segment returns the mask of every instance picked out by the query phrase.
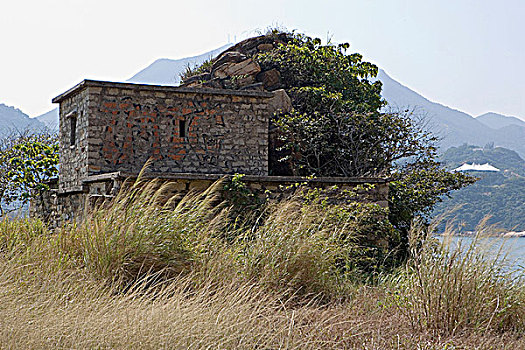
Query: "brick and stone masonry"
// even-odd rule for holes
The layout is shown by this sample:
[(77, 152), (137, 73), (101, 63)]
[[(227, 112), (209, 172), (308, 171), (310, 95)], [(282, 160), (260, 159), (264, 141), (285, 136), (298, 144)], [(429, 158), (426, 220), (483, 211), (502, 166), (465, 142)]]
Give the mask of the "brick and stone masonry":
[(163, 172), (225, 174), (242, 173), (253, 175), (268, 175), (268, 126), (270, 114), (266, 100), (274, 95), (267, 92), (184, 88), (92, 81), (86, 80), (52, 101), (60, 104), (60, 150), (59, 189), (63, 191), (77, 190), (87, 176), (117, 171), (139, 173), (147, 160), (151, 158), (150, 172)]

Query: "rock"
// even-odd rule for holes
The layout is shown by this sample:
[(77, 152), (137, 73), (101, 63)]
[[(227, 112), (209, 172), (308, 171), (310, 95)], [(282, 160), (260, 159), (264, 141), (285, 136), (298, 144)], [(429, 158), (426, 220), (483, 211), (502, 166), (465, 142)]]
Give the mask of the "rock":
[(236, 78), (233, 80), (235, 85), (239, 88), (249, 85), (253, 84), (255, 81), (255, 77), (252, 75), (249, 75), (245, 76), (241, 76), (243, 77)]
[(194, 85), (202, 82), (207, 81), (211, 78), (211, 74), (209, 73), (201, 73), (203, 74), (198, 74), (184, 79), (183, 84), (182, 82), (181, 86), (189, 86), (190, 84)]
[(238, 63), (243, 61), (247, 59), (247, 57), (243, 54), (239, 52), (235, 51), (229, 51), (222, 53), (213, 64), (212, 66), (212, 70), (214, 70), (226, 63)]
[(257, 50), (263, 52), (267, 51), (271, 51), (274, 47), (272, 44), (268, 43), (262, 43), (264, 44), (260, 44), (257, 46)]
[(259, 73), (257, 76), (258, 81), (263, 83), (265, 89), (272, 90), (278, 89), (281, 85), (281, 77), (280, 73), (277, 69), (273, 68), (273, 69)]
[(247, 76), (242, 76), (232, 77), (229, 79), (224, 79), (222, 82), (224, 88), (229, 89), (239, 89), (243, 87), (254, 83), (256, 78), (252, 75), (245, 75)]
[(192, 81), (180, 85), (181, 87), (190, 88), (200, 88), (204, 85), (199, 81)]
[(249, 90), (260, 91), (264, 91), (264, 89), (263, 84), (259, 82), (259, 83), (250, 84), (250, 85), (243, 86), (240, 90)]
[(221, 89), (224, 88), (221, 83), (219, 79), (212, 79), (212, 80), (202, 83), (202, 87), (207, 88)]
[(270, 44), (280, 43), (284, 44), (289, 42), (289, 41), (293, 40), (293, 36), (287, 33), (281, 33), (276, 35), (272, 34), (264, 35), (259, 36), (243, 40), (225, 51), (236, 51), (250, 55), (259, 49), (259, 45), (264, 44)]
[(285, 113), (292, 111), (292, 103), (290, 98), (284, 89), (280, 89), (273, 92), (273, 96), (268, 101), (268, 108), (270, 113), (282, 112)]
[(255, 49), (259, 44), (264, 43), (272, 42), (272, 39), (267, 36), (264, 35), (251, 38), (246, 39), (238, 43), (228, 50), (240, 51), (241, 52), (247, 53)]
[(232, 79), (223, 79), (225, 80), (221, 80), (222, 88), (227, 89), (234, 90), (236, 88), (231, 80)]
[(258, 64), (251, 59), (246, 59), (246, 60), (236, 63), (227, 62), (220, 66), (215, 70), (213, 72), (213, 76), (222, 79), (229, 77), (241, 75), (254, 75), (262, 71)]
[[(247, 39), (242, 41), (227, 49), (216, 57), (222, 57), (226, 52), (237, 52), (251, 57), (259, 51), (264, 51), (259, 49), (259, 45), (272, 45), (272, 48), (279, 44), (285, 44), (293, 40), (293, 35), (286, 33), (281, 33), (276, 35), (274, 34), (263, 35)], [(263, 48), (269, 48), (269, 46), (260, 46)]]

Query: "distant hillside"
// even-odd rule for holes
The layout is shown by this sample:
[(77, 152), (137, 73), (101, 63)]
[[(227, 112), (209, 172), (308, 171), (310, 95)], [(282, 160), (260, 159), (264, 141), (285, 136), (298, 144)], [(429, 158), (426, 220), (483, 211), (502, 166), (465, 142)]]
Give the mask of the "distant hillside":
[(485, 144), (493, 142), (496, 146), (501, 146), (515, 150), (523, 157), (525, 157), (525, 127), (515, 127), (514, 125), (512, 130), (504, 129), (495, 129), (486, 125), (481, 121), (465, 113), (431, 101), (393, 79), (382, 70), (379, 70), (378, 78), (383, 84), (383, 96), (388, 103), (392, 106), (402, 108), (415, 108), (417, 112), (427, 116), (429, 120), (432, 129), (442, 140), (440, 144), (441, 149), (445, 150), (453, 146), (458, 146), (465, 143), (486, 145)]
[(233, 44), (228, 44), (219, 48), (197, 56), (174, 60), (170, 59), (158, 59), (150, 65), (136, 74), (126, 81), (137, 83), (165, 85), (178, 85), (180, 82), (180, 75), (188, 67), (193, 68), (201, 64), (205, 61), (214, 57), (231, 46)]
[[(197, 56), (179, 59), (175, 60), (171, 59), (158, 59), (148, 66), (127, 80), (129, 82), (146, 84), (169, 85), (177, 86), (180, 82), (180, 74), (188, 67), (194, 67), (201, 64), (205, 61), (215, 56), (229, 47), (233, 44), (228, 44), (219, 48)], [(58, 110), (57, 108), (35, 118), (50, 128), (54, 129), (58, 124)]]
[(481, 179), (473, 185), (455, 192), (448, 198), (436, 206), (435, 214), (439, 215), (453, 210), (452, 215), (457, 223), (463, 223), (463, 230), (472, 231), (479, 222), (487, 215), (491, 216), (489, 223), (498, 223), (500, 227), (509, 230), (525, 231), (525, 161), (514, 151), (500, 147), (482, 147), (467, 145), (450, 148), (440, 158), (447, 168), (452, 169), (464, 163), (489, 163), (502, 171), (495, 173), (488, 173), (476, 172), (471, 174)]
[(514, 126), (525, 127), (525, 121), (515, 117), (511, 116), (507, 116), (491, 112), (481, 115), (477, 117), (476, 116), (476, 120), (481, 122), (487, 126), (494, 129), (499, 129), (503, 127)]
[(518, 155), (516, 151), (501, 147), (495, 147), (491, 144), (481, 147), (463, 144), (465, 145), (457, 147), (453, 147), (447, 150), (440, 158), (440, 160), (446, 168), (451, 169), (456, 168), (462, 164), (467, 162), (481, 164), (488, 163), (499, 169), (513, 172), (518, 175), (525, 176), (525, 160)]
[(37, 120), (46, 125), (49, 129), (54, 130), (58, 130), (59, 117), (58, 112), (58, 108), (56, 108), (48, 112), (37, 117), (36, 118)]
[(4, 136), (14, 131), (23, 131), (27, 129), (31, 129), (35, 130), (44, 129), (45, 125), (39, 121), (33, 118), (31, 118), (20, 110), (14, 107), (8, 106), (4, 104), (0, 104), (0, 136)]

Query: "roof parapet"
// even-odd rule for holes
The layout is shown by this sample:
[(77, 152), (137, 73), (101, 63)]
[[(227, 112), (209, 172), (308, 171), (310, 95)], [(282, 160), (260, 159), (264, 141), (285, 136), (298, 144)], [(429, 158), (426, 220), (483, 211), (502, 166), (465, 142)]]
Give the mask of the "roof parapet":
[(216, 95), (221, 95), (240, 96), (262, 98), (269, 98), (273, 96), (272, 93), (263, 91), (243, 90), (220, 89), (206, 88), (190, 88), (174, 86), (162, 85), (139, 84), (135, 83), (91, 80), (86, 79), (76, 85), (68, 90), (52, 99), (52, 103), (59, 103), (70, 96), (79, 92), (88, 87), (103, 87), (127, 89), (134, 89), (144, 91), (175, 92), (176, 93), (192, 93)]

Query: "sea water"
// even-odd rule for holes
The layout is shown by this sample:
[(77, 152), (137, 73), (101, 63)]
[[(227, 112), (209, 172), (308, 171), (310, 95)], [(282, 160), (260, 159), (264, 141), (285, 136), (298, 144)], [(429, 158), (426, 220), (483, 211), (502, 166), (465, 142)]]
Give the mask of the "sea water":
[(448, 246), (450, 250), (454, 250), (459, 245), (461, 245), (463, 251), (470, 247), (473, 244), (489, 258), (497, 258), (504, 267), (517, 275), (525, 277), (525, 237), (485, 237), (477, 238), (470, 236), (438, 236), (438, 239), (444, 244)]

